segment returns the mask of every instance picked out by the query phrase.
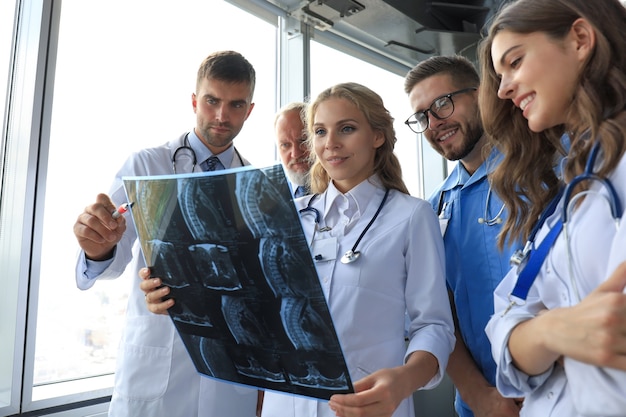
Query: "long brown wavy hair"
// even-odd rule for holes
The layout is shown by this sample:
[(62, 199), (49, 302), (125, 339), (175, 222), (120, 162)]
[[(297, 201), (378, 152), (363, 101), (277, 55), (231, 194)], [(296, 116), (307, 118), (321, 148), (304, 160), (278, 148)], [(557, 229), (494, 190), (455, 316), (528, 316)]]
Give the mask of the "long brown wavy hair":
[[(556, 195), (561, 184), (554, 170), (554, 163), (565, 153), (561, 141), (562, 134), (567, 134), (572, 142), (564, 168), (564, 178), (566, 182), (582, 172), (592, 145), (597, 141), (601, 143), (603, 164), (596, 173), (603, 178), (609, 175), (616, 167), (626, 148), (626, 37), (623, 32), (626, 22), (626, 9), (616, 0), (518, 0), (504, 6), (495, 17), (486, 36), (479, 45), (479, 58), (482, 75), (479, 103), (483, 125), (491, 144), (504, 153), (504, 158), (492, 175), (493, 187), (509, 209), (509, 214), (499, 237), (499, 246), (503, 247), (506, 237), (527, 239), (545, 206)], [(491, 49), (494, 38), (502, 30), (523, 34), (542, 32), (555, 41), (564, 39), (576, 19), (586, 19), (595, 30), (596, 44), (579, 76), (579, 82), (566, 118), (567, 123), (536, 133), (531, 131), (521, 111), (511, 101), (498, 98), (500, 80), (493, 67)]]
[(393, 151), (397, 140), (393, 123), (394, 119), (384, 105), (382, 98), (372, 90), (358, 83), (342, 83), (333, 86), (321, 92), (313, 102), (308, 106), (306, 119), (308, 132), (308, 144), (311, 151), (309, 156), (314, 160), (310, 171), (311, 189), (314, 193), (321, 193), (326, 190), (331, 179), (320, 163), (315, 154), (313, 146), (315, 114), (320, 103), (332, 98), (340, 98), (348, 100), (356, 106), (363, 114), (373, 130), (382, 132), (385, 139), (384, 144), (376, 149), (374, 164), (374, 173), (378, 174), (384, 187), (390, 189), (395, 189), (406, 194), (410, 194), (402, 178), (402, 173), (400, 163)]

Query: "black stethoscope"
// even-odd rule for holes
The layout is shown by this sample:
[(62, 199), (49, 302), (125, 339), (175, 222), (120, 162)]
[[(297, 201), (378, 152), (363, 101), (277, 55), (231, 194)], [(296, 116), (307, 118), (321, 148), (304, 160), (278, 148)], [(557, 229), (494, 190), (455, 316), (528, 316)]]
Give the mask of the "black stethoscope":
[[(389, 189), (386, 189), (384, 196), (373, 217), (361, 233), (352, 248), (345, 253), (340, 259), (343, 264), (349, 264), (354, 262), (361, 256), (361, 252), (356, 250), (359, 243), (377, 218), (385, 203), (389, 193)], [(315, 215), (315, 227), (313, 236), (313, 240), (321, 219), (320, 211), (310, 205), (319, 194), (314, 194), (309, 200), (307, 206), (299, 211), (300, 214), (305, 214), (309, 212)], [(332, 228), (326, 226), (319, 229), (320, 232), (328, 231), (332, 229)], [(322, 260), (321, 255), (317, 255), (313, 258), (318, 261)]]
[[(195, 167), (197, 164), (197, 159), (195, 151), (192, 148), (189, 143), (188, 138), (189, 132), (183, 137), (183, 144), (176, 149), (173, 154), (171, 159), (173, 170), (176, 175), (176, 160), (177, 156), (180, 151), (186, 151), (191, 153), (192, 161), (192, 168), (191, 172), (195, 171)], [(241, 166), (245, 165), (243, 160), (240, 154), (236, 148), (233, 148), (240, 162)]]
[[(610, 208), (611, 214), (617, 228), (619, 225), (623, 211), (620, 198), (613, 184), (609, 179), (600, 177), (593, 172), (597, 156), (600, 150), (600, 143), (596, 142), (593, 147), (588, 158), (584, 171), (575, 177), (565, 188), (561, 190), (544, 211), (537, 223), (533, 228), (523, 250), (515, 252), (511, 258), (512, 266), (518, 265), (518, 277), (514, 288), (509, 297), (510, 303), (502, 314), (503, 317), (514, 305), (523, 305), (530, 289), (549, 251), (559, 234), (563, 230), (566, 243), (570, 279), (579, 301), (581, 300), (573, 273), (572, 258), (567, 226), (574, 203), (580, 198), (593, 192), (588, 189), (571, 197), (575, 187), (583, 181), (597, 181), (608, 191), (608, 196), (604, 196)], [(563, 199), (562, 211), (560, 218), (550, 230), (536, 249), (534, 243), (537, 232), (555, 210), (562, 195)], [(515, 299), (522, 300), (519, 304)]]

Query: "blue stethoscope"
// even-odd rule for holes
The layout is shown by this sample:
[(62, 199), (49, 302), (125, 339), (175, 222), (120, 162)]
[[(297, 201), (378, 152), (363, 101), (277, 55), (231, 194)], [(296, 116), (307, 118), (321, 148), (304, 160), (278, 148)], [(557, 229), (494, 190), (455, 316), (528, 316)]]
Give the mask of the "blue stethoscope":
[[(503, 317), (514, 305), (523, 305), (530, 289), (550, 249), (553, 245), (561, 231), (563, 231), (566, 242), (570, 279), (579, 301), (581, 300), (572, 268), (572, 258), (568, 232), (568, 223), (572, 209), (578, 199), (592, 192), (588, 189), (571, 197), (575, 187), (584, 181), (598, 181), (607, 191), (608, 195), (604, 197), (609, 205), (612, 217), (618, 228), (623, 211), (620, 199), (614, 186), (610, 180), (598, 176), (593, 171), (600, 148), (600, 143), (596, 142), (592, 148), (583, 173), (573, 178), (571, 182), (564, 187), (550, 203), (532, 230), (523, 250), (515, 252), (511, 258), (512, 267), (518, 265), (518, 277), (514, 288), (509, 297), (510, 303), (502, 314)], [(547, 219), (555, 210), (562, 196), (563, 201), (561, 216), (542, 241), (535, 249), (534, 241), (537, 233)]]
[[(360, 257), (361, 252), (356, 250), (359, 243), (377, 218), (385, 203), (389, 193), (389, 189), (386, 189), (384, 196), (373, 217), (361, 233), (352, 248), (345, 253), (340, 259), (343, 264), (349, 264), (355, 262)], [(312, 241), (315, 237), (315, 233), (319, 230), (321, 232), (332, 230), (332, 228), (325, 226), (318, 229), (318, 226), (321, 220), (320, 211), (310, 205), (319, 194), (314, 194), (309, 200), (305, 208), (298, 210), (300, 214), (312, 213), (315, 217), (315, 227)], [(323, 260), (322, 255), (317, 255), (313, 258), (317, 261)]]
[[(187, 133), (183, 139), (182, 145), (175, 149), (171, 159), (173, 170), (176, 175), (176, 159), (179, 152), (184, 151), (191, 154), (192, 164), (192, 168), (191, 172), (193, 172), (197, 164), (197, 158), (195, 152), (190, 145), (188, 139), (189, 133)], [(236, 148), (233, 148), (240, 162), (241, 166), (245, 165), (243, 160), (241, 156)]]

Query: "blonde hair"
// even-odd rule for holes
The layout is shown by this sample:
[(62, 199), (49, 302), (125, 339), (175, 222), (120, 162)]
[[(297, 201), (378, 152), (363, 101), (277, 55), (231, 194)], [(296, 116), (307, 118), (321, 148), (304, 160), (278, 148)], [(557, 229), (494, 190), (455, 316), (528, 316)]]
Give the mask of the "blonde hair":
[(308, 106), (306, 119), (308, 132), (309, 132), (307, 142), (311, 151), (312, 167), (310, 173), (311, 188), (313, 192), (320, 193), (326, 190), (331, 179), (315, 155), (312, 144), (314, 117), (320, 103), (332, 98), (341, 98), (349, 101), (355, 105), (363, 114), (373, 130), (380, 132), (384, 135), (385, 141), (376, 151), (374, 162), (374, 173), (378, 174), (384, 187), (390, 189), (395, 189), (403, 193), (409, 194), (408, 190), (402, 179), (401, 167), (399, 161), (393, 152), (397, 140), (393, 124), (393, 118), (385, 107), (381, 97), (369, 88), (356, 83), (340, 83), (325, 90)]

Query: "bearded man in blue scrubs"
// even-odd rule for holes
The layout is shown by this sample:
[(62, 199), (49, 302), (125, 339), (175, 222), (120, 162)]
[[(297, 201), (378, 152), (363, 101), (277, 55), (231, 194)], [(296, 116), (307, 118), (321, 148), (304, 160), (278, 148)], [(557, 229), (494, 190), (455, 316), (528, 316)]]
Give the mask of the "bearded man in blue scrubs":
[(408, 95), (413, 113), (405, 122), (415, 133), (422, 134), (433, 148), (449, 161), (459, 161), (454, 169), (429, 199), (439, 218), (446, 251), (446, 278), (455, 319), (457, 343), (448, 363), (447, 372), (456, 388), (455, 409), (460, 417), (518, 417), (522, 399), (503, 398), (495, 387), (496, 364), (492, 358), (490, 344), (484, 329), (494, 310), (493, 291), (510, 268), (509, 259), (519, 244), (507, 244), (502, 252), (497, 248), (497, 238), (507, 211), (499, 197), (491, 191), (488, 176), (500, 158), (499, 152), (485, 148), (487, 141), (484, 135), (478, 107), (479, 76), (472, 62), (461, 56), (435, 56), (421, 62), (408, 73), (405, 79), (405, 91)]

